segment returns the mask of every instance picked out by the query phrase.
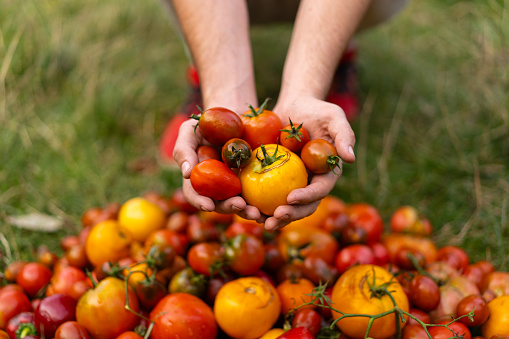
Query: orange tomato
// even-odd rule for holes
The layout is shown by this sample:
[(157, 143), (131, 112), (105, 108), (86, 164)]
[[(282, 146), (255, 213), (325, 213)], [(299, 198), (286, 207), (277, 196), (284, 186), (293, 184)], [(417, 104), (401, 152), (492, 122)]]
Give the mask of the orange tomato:
[[(390, 310), (395, 306), (391, 297), (393, 298), (398, 307), (407, 312), (409, 311), (409, 303), (406, 295), (402, 287), (393, 276), (390, 272), (379, 266), (373, 265), (358, 265), (347, 270), (339, 279), (333, 287), (331, 299), (335, 309), (346, 314), (355, 314), (376, 315)], [(374, 338), (389, 338), (397, 333), (396, 320), (400, 323), (401, 328), (407, 323), (401, 323), (398, 316), (393, 313), (374, 320), (369, 334), (366, 334), (369, 318), (365, 317), (347, 317), (338, 321), (337, 325), (343, 333), (352, 338), (363, 338), (367, 336)], [(387, 290), (392, 296), (375, 292), (375, 287), (380, 287), (388, 283)], [(333, 310), (333, 319), (341, 318), (341, 314)]]
[(308, 228), (311, 227), (321, 227), (325, 220), (328, 216), (334, 213), (344, 213), (346, 208), (345, 203), (340, 199), (331, 195), (329, 195), (322, 199), (315, 212), (308, 216), (302, 219), (293, 222), (286, 226), (285, 229), (289, 228), (304, 227)]
[(433, 241), (426, 237), (422, 237), (408, 234), (398, 233), (391, 233), (384, 236), (381, 240), (382, 244), (386, 246), (391, 262), (395, 262), (397, 255), (405, 249), (410, 249), (415, 250), (424, 256), (425, 264), (428, 264), (435, 261), (437, 257), (437, 248)]
[(311, 302), (313, 298), (308, 294), (311, 294), (315, 286), (312, 282), (305, 278), (301, 278), (299, 279), (288, 279), (279, 284), (276, 289), (278, 293), (281, 300), (281, 313), (286, 314), (290, 312), (293, 309), (299, 308), (300, 309), (313, 309), (317, 307), (313, 305), (300, 306), (306, 303)]
[(329, 233), (319, 228), (304, 228), (300, 227), (296, 228), (284, 228), (281, 232), (276, 241), (280, 252), (284, 260), (288, 261), (294, 258), (304, 258), (312, 255), (320, 257), (328, 264), (332, 264), (338, 250), (339, 246), (336, 239)]
[(278, 294), (276, 290), (271, 284), (260, 278), (256, 277), (244, 277), (229, 282), (222, 286), (218, 292), (214, 305), (214, 314), (217, 322), (223, 331), (233, 338), (258, 338), (272, 327), (279, 317), (281, 306), (281, 302)]
[(130, 246), (132, 241), (132, 237), (129, 231), (122, 229), (117, 221), (111, 220), (107, 220), (94, 225), (92, 228), (86, 239), (85, 246), (85, 251), (89, 260), (94, 266), (98, 266), (105, 262), (116, 262), (121, 258), (129, 256), (130, 252)]
[(490, 311), (490, 316), (486, 322), (481, 326), (481, 330), (482, 336), (486, 338), (490, 338), (496, 335), (509, 335), (509, 295), (503, 295), (495, 298), (488, 303), (489, 313)]
[(164, 227), (166, 219), (166, 213), (157, 205), (144, 198), (137, 197), (129, 200), (122, 205), (119, 212), (118, 219), (121, 226), (129, 231), (132, 235), (134, 240), (142, 242), (154, 231)]
[(280, 328), (273, 328), (264, 333), (259, 339), (275, 339), (277, 338), (284, 333), (285, 333), (284, 329)]
[(116, 337), (115, 339), (142, 339), (144, 338), (135, 332), (133, 331), (128, 331), (126, 332), (125, 332)]

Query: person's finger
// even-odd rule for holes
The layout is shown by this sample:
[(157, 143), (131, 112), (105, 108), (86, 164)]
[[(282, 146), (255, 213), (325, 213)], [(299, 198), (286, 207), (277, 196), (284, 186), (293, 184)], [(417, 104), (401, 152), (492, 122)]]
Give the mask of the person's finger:
[(193, 188), (189, 179), (183, 178), (183, 191), (184, 195), (190, 204), (199, 209), (203, 211), (215, 211), (215, 205), (214, 201), (210, 198), (203, 196), (199, 195)]
[[(197, 122), (193, 120), (188, 120), (181, 125), (174, 149), (173, 156), (181, 170), (182, 174), (185, 178), (189, 178), (191, 173), (192, 168), (198, 163), (198, 159), (196, 151), (199, 145), (199, 135), (195, 134), (195, 129), (194, 129)], [(199, 133), (199, 128), (196, 132)]]
[(314, 175), (309, 185), (303, 188), (293, 190), (289, 194), (287, 198), (288, 204), (293, 205), (298, 205), (307, 204), (325, 198), (331, 191), (333, 189), (338, 178), (341, 174), (342, 170), (338, 167), (333, 170), (339, 175), (337, 175), (331, 172), (324, 174), (318, 175)]
[(328, 131), (333, 140), (339, 156), (343, 161), (349, 163), (353, 163), (355, 160), (354, 145), (355, 147), (355, 135), (349, 123), (344, 114), (338, 114), (334, 120), (330, 123), (328, 127)]
[(315, 201), (308, 204), (291, 206), (287, 205), (279, 206), (275, 211), (273, 216), (268, 218), (265, 222), (264, 226), (267, 231), (271, 232), (284, 227), (293, 221), (301, 219), (312, 214), (317, 208), (320, 202), (321, 201)]
[(245, 209), (247, 205), (243, 198), (239, 197), (240, 196), (236, 196), (222, 201), (216, 201), (216, 212), (226, 214), (233, 213), (237, 213), (244, 210)]

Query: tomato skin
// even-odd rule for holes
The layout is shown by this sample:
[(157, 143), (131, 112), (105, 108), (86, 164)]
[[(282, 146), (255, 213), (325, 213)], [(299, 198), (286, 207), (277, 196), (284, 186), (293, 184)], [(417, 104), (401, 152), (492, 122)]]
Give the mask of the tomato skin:
[(209, 197), (215, 200), (225, 200), (241, 193), (241, 182), (237, 176), (227, 165), (220, 161), (212, 159), (209, 159), (197, 164), (192, 170), (190, 179), (193, 188), (198, 194)]
[[(92, 337), (96, 339), (108, 339), (113, 338), (125, 331), (131, 330), (138, 324), (139, 320), (138, 316), (125, 309), (126, 301), (126, 282), (117, 278), (111, 277), (107, 277), (99, 282), (95, 288), (88, 291), (80, 298), (76, 307), (76, 318), (78, 323), (86, 328)], [(139, 312), (139, 305), (135, 294), (130, 287), (127, 294), (130, 306), (135, 312)]]
[(244, 133), (242, 137), (244, 140), (248, 142), (253, 150), (257, 148), (262, 144), (266, 145), (269, 144), (277, 144), (280, 134), (280, 130), (283, 126), (279, 116), (273, 112), (265, 109), (267, 101), (256, 110), (252, 108), (244, 113), (241, 118), (244, 126)]
[(86, 329), (76, 321), (68, 321), (61, 324), (57, 329), (55, 335), (55, 339), (89, 339), (90, 337)]
[[(333, 303), (333, 307), (342, 312), (375, 315), (392, 309), (394, 306), (393, 302), (387, 294), (380, 297), (371, 297), (371, 292), (367, 282), (374, 283), (379, 286), (385, 283), (391, 282), (388, 289), (399, 308), (407, 312), (409, 311), (409, 303), (407, 297), (400, 284), (394, 279), (392, 274), (381, 267), (374, 265), (360, 265), (349, 268), (339, 279), (334, 286), (331, 299)], [(357, 338), (363, 338), (366, 334), (368, 323), (368, 318), (364, 317), (347, 317), (337, 322), (337, 325), (343, 333), (350, 337)], [(369, 335), (379, 338), (387, 338), (397, 333), (396, 323), (397, 319), (394, 313), (374, 320)], [(333, 315), (334, 319), (338, 319), (342, 315), (334, 310)], [(405, 322), (400, 324), (403, 326), (408, 322)]]
[(202, 135), (206, 138), (205, 139), (214, 145), (221, 146), (229, 140), (233, 138), (239, 138), (242, 136), (244, 129), (243, 123), (240, 117), (235, 112), (223, 107), (214, 107), (203, 111), (199, 119), (198, 126)]
[(130, 199), (123, 204), (122, 205), (119, 212), (118, 219), (120, 226), (131, 234), (133, 240), (141, 242), (145, 241), (150, 234), (155, 231), (164, 227), (164, 224), (166, 220), (166, 213), (156, 204), (142, 197), (136, 197)]
[(279, 317), (280, 313), (281, 304), (279, 296), (275, 288), (269, 283), (258, 277), (246, 277), (231, 281), (222, 286), (217, 295), (214, 305), (214, 314), (218, 324), (224, 332), (230, 336), (236, 338), (258, 338), (272, 327)]
[(132, 331), (127, 331), (129, 332), (125, 332), (116, 337), (115, 339), (143, 339), (143, 337), (138, 334), (137, 333)]
[(390, 221), (390, 228), (392, 232), (396, 232), (409, 233), (417, 235), (429, 236), (432, 232), (432, 226), (428, 219), (420, 216), (416, 208), (412, 206), (400, 206), (392, 215)]
[(380, 215), (377, 209), (373, 206), (369, 204), (365, 203), (355, 203), (347, 206), (346, 212), (348, 216), (349, 220), (349, 225), (356, 227), (363, 228), (366, 232), (367, 236), (366, 243), (369, 246), (380, 241), (384, 226), (383, 220)]
[(311, 140), (308, 131), (300, 124), (296, 127), (290, 119), (290, 124), (284, 127), (281, 131), (279, 140), (281, 145), (289, 149), (294, 153), (299, 154), (306, 143)]
[(259, 159), (264, 158), (261, 146), (253, 151), (250, 161), (247, 166), (242, 169), (240, 173), (240, 180), (242, 184), (242, 195), (248, 204), (255, 206), (265, 215), (273, 215), (275, 209), (279, 206), (288, 204), (287, 197), (292, 190), (305, 187), (307, 184), (308, 175), (303, 162), (297, 155), (286, 148), (275, 144), (269, 144), (264, 146), (268, 154), (272, 156), (277, 149), (277, 156), (284, 156), (269, 166), (263, 167)]
[(217, 333), (217, 326), (211, 308), (200, 299), (192, 295), (185, 293), (174, 293), (166, 296), (158, 303), (150, 313), (150, 319), (155, 322), (151, 336), (152, 339), (190, 339), (195, 338), (212, 339), (216, 337)]
[(336, 148), (328, 141), (321, 139), (313, 139), (306, 143), (302, 148), (300, 155), (307, 169), (316, 174), (324, 174), (333, 171), (335, 172), (335, 168), (341, 164)]
[(52, 276), (52, 272), (49, 268), (42, 264), (34, 262), (30, 262), (23, 266), (17, 275), (16, 281), (18, 285), (22, 287), (29, 297), (35, 297), (40, 290), (47, 285), (50, 281)]
[(315, 228), (289, 227), (283, 229), (276, 240), (279, 249), (283, 258), (288, 261), (294, 258), (294, 257), (305, 258), (312, 255), (320, 257), (328, 264), (333, 264), (339, 246), (335, 238), (331, 234), (321, 229)]
[(411, 304), (416, 307), (424, 311), (430, 311), (434, 309), (439, 305), (440, 301), (440, 292), (439, 287), (431, 278), (427, 276), (422, 274), (417, 274), (412, 280), (410, 284), (410, 291), (409, 296)]
[(447, 262), (456, 269), (461, 272), (467, 267), (469, 263), (469, 259), (468, 255), (465, 250), (457, 246), (448, 245), (439, 249), (437, 253), (437, 261), (443, 261)]
[(391, 233), (384, 236), (381, 240), (382, 244), (387, 248), (391, 262), (395, 262), (395, 259), (400, 251), (405, 248), (411, 248), (416, 250), (423, 254), (425, 258), (425, 263), (429, 264), (435, 261), (437, 253), (437, 248), (433, 241), (429, 238), (399, 233)]

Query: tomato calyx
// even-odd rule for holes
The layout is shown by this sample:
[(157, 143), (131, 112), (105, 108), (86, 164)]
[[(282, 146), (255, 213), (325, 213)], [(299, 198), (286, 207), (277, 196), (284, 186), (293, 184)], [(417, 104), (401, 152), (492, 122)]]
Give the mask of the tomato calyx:
[(302, 129), (303, 123), (302, 123), (297, 127), (294, 126), (291, 120), (291, 118), (289, 118), (290, 124), (290, 129), (283, 129), (279, 130), (282, 132), (286, 132), (289, 134), (285, 139), (285, 140), (289, 138), (294, 138), (300, 142), (302, 141), (301, 139), (303, 136), (302, 132), (300, 130)]
[(23, 338), (30, 335), (38, 336), (39, 334), (35, 326), (35, 324), (31, 323), (21, 323), (18, 328), (15, 332), (16, 338)]
[(197, 105), (196, 106), (200, 113), (200, 115), (192, 114), (191, 115), (189, 118), (189, 119), (193, 119), (198, 121), (198, 122), (194, 127), (194, 132), (196, 135), (196, 130), (199, 124), (199, 119), (200, 121), (201, 116), (203, 113), (204, 112), (202, 108)]
[(267, 152), (267, 151), (263, 143), (260, 147), (262, 151), (263, 155), (263, 159), (262, 159), (258, 156), (258, 152), (255, 157), (260, 161), (262, 168), (264, 168), (271, 165), (277, 161), (283, 158), (284, 158), (285, 155), (281, 155), (277, 156), (278, 150), (278, 146), (280, 145), (276, 145), (276, 148), (273, 155), (270, 156)]
[(327, 165), (328, 163), (330, 170), (336, 175), (340, 175), (334, 171), (335, 167), (339, 167), (340, 171), (342, 171), (340, 164), (344, 164), (343, 163), (342, 159), (338, 156), (333, 155), (329, 155), (327, 159)]
[(243, 164), (250, 159), (250, 156), (248, 156), (243, 148), (235, 148), (235, 146), (232, 146), (230, 152), (231, 150), (231, 154), (226, 156), (227, 159), (231, 161), (236, 163), (238, 169)]
[(258, 116), (264, 112), (266, 108), (267, 104), (270, 99), (271, 98), (266, 98), (264, 102), (262, 104), (257, 110), (250, 104), (248, 105), (251, 112), (251, 113), (248, 114), (248, 113), (243, 114), (244, 117), (254, 118)]

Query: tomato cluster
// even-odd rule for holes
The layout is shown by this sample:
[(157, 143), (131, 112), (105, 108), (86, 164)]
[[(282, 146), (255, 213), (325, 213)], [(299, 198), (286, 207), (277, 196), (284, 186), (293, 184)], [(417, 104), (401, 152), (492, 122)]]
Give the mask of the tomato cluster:
[(297, 126), (289, 119), (290, 124), (284, 127), (278, 115), (266, 108), (267, 100), (257, 109), (250, 106), (250, 110), (240, 116), (228, 109), (221, 107), (216, 107), (205, 110), (198, 116), (192, 116), (199, 121), (196, 128), (211, 145), (200, 145), (197, 150), (199, 163), (193, 168), (191, 175), (191, 185), (198, 194), (217, 200), (224, 200), (240, 194), (244, 197), (248, 204), (258, 207), (263, 214), (272, 215), (278, 206), (287, 204), (287, 196), (294, 189), (305, 187), (308, 181), (308, 171), (315, 174), (325, 174), (340, 166), (341, 161), (334, 146), (326, 140), (320, 139), (311, 140), (309, 135), (302, 123)]
[(468, 254), (460, 247), (450, 245), (438, 248), (430, 237), (432, 230), (431, 223), (411, 206), (401, 207), (392, 214), (385, 234), (383, 218), (374, 206), (364, 203), (347, 204), (331, 195), (322, 200), (315, 214), (273, 233), (266, 232), (261, 224), (242, 219), (237, 216), (198, 211), (186, 202), (179, 188), (169, 199), (153, 192), (122, 203), (87, 209), (82, 216), (82, 229), (79, 234), (63, 237), (60, 242), (64, 255), (58, 256), (41, 246), (32, 261), (13, 261), (5, 267), (0, 295), (0, 338), (154, 338), (314, 338), (318, 337), (345, 338), (387, 338), (400, 335), (404, 338), (429, 338), (470, 337), (499, 338), (509, 335), (509, 273), (496, 270), (487, 260), (470, 263)]

